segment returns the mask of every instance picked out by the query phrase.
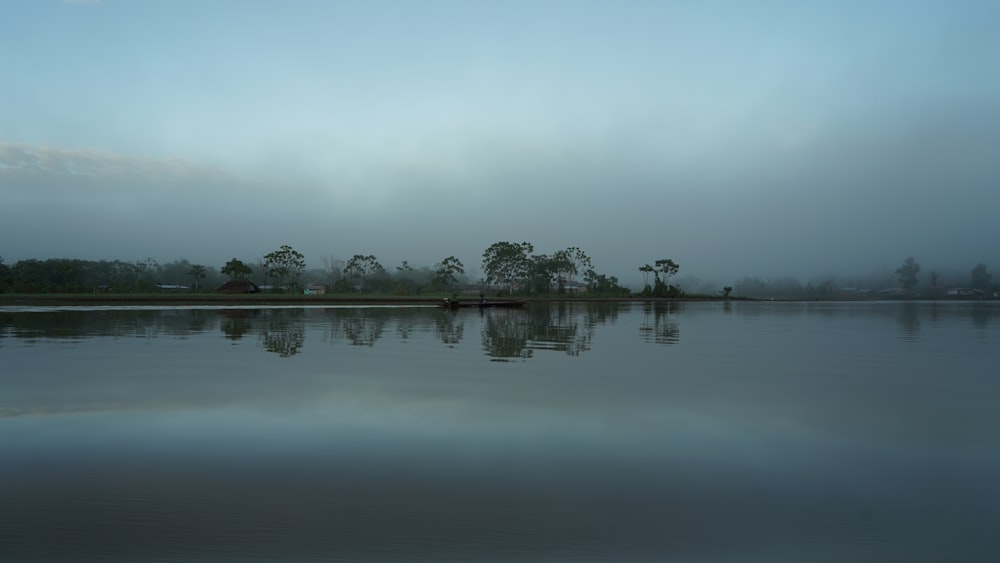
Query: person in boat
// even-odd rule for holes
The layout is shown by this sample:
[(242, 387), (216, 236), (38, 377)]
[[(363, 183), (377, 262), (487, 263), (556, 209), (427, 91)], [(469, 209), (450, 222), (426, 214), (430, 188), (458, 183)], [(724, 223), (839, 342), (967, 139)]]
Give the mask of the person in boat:
[(486, 302), (484, 294), (481, 292), (479, 296), (479, 305), (481, 306), (485, 305)]

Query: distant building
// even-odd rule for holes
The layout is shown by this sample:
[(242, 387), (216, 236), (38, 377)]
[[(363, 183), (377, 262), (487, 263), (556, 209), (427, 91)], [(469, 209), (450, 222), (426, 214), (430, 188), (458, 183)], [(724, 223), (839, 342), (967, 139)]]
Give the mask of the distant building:
[(984, 299), (986, 296), (984, 291), (979, 289), (965, 288), (950, 288), (945, 293), (948, 298), (955, 299)]
[(190, 290), (190, 286), (177, 284), (158, 284), (153, 286), (162, 291), (186, 291)]
[(840, 297), (847, 299), (871, 299), (873, 292), (871, 289), (863, 288), (842, 288), (840, 291)]
[(260, 291), (260, 288), (252, 282), (247, 280), (232, 280), (220, 286), (217, 290), (219, 293), (236, 294), (256, 293)]
[(884, 299), (896, 299), (904, 297), (906, 295), (906, 291), (901, 288), (889, 288), (885, 289), (879, 290), (877, 294), (879, 298)]
[(325, 285), (319, 284), (312, 284), (304, 288), (304, 295), (322, 295), (327, 293), (327, 289)]

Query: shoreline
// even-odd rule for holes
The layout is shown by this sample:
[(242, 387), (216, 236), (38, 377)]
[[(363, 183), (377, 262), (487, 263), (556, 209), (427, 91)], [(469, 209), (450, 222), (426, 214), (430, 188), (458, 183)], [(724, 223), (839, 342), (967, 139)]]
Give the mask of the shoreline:
[[(235, 295), (213, 294), (45, 294), (0, 294), (0, 306), (20, 304), (142, 304), (206, 305), (247, 304), (299, 304), (303, 305), (318, 304), (438, 304), (445, 296), (357, 296), (335, 295), (265, 294), (239, 294)], [(515, 297), (528, 303), (537, 302), (652, 302), (754, 301), (746, 298), (718, 298), (702, 297), (680, 298), (622, 297), (608, 297), (604, 296), (588, 297), (577, 296), (576, 297)], [(466, 301), (475, 303), (479, 299), (470, 295)], [(489, 300), (506, 300), (510, 298), (493, 297)]]

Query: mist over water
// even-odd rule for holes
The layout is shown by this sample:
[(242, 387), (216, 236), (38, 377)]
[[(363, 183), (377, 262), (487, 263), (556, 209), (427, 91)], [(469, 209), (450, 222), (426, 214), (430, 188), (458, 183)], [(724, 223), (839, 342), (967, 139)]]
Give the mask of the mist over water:
[(533, 304), (524, 310), (448, 311), (432, 307), (198, 308), (1, 308), (0, 313), (0, 502), (9, 516), (0, 521), (0, 553), (9, 561), (65, 560), (456, 561), (939, 561), (994, 561), (1000, 550), (992, 534), (1000, 514), (995, 476), (1000, 468), (995, 347), (1000, 310), (994, 303), (737, 303), (675, 303)]

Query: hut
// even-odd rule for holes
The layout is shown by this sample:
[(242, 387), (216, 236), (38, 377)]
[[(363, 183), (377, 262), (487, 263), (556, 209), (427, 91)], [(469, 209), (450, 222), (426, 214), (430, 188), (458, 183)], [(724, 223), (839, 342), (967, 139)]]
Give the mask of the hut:
[(225, 283), (216, 290), (220, 293), (237, 294), (256, 293), (260, 291), (259, 287), (251, 281), (245, 280), (232, 280)]

